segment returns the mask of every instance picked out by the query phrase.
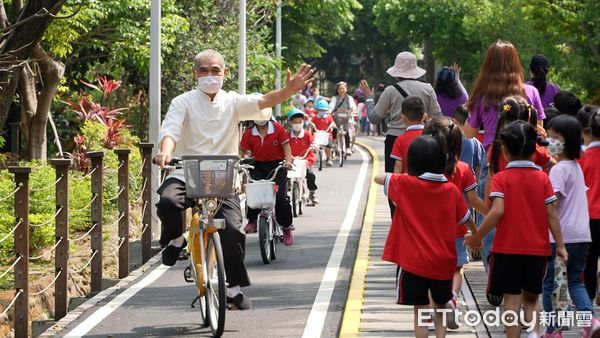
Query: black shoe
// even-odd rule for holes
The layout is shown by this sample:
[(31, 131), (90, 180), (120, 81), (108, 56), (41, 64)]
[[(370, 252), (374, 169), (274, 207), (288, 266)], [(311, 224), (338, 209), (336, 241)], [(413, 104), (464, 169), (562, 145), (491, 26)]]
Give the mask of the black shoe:
[(251, 301), (249, 297), (240, 292), (239, 294), (232, 298), (231, 297), (227, 297), (227, 303), (230, 304), (230, 310), (244, 310), (251, 309), (252, 305)]
[(173, 266), (177, 261), (179, 258), (181, 251), (187, 246), (187, 242), (184, 238), (184, 241), (181, 247), (176, 247), (172, 245), (168, 245), (162, 252), (162, 264), (169, 266)]

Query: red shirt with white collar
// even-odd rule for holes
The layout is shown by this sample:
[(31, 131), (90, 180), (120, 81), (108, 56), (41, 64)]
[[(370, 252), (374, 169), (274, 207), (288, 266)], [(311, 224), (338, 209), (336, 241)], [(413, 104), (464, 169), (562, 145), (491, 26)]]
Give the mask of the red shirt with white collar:
[(596, 141), (590, 143), (583, 154), (580, 164), (584, 173), (585, 183), (588, 188), (587, 192), (589, 211), (589, 217), (592, 219), (600, 219), (600, 141)]
[(507, 165), (506, 169), (494, 175), (491, 183), (490, 199), (499, 198), (504, 199), (504, 213), (497, 226), (496, 234), (493, 242), (492, 251), (496, 253), (546, 256), (550, 256), (549, 227), (546, 205), (557, 200), (549, 176), (531, 161), (512, 161)]
[[(470, 217), (470, 213), (461, 193), (455, 185), (448, 182), (445, 175), (426, 173), (418, 177), (405, 174), (387, 174), (385, 181), (384, 190), (389, 199), (402, 208), (396, 208), (384, 248), (382, 259), (397, 264), (407, 271), (420, 276), (437, 280), (447, 280), (452, 279), (456, 266), (456, 257), (455, 241), (457, 224), (462, 226)], [(435, 206), (423, 212), (426, 205)]]
[[(319, 117), (318, 115), (312, 117), (311, 122), (315, 130), (320, 131), (326, 131), (331, 127), (335, 127), (335, 123), (331, 115), (327, 114), (323, 117)], [(330, 131), (330, 139), (332, 136), (332, 131)]]
[(307, 156), (305, 158), (309, 167), (313, 166), (315, 161), (314, 152), (310, 149), (314, 139), (313, 135), (308, 131), (303, 129), (297, 136), (293, 131), (289, 131), (289, 137), (292, 155), (296, 157), (302, 157)]
[(267, 133), (264, 138), (260, 135), (256, 126), (246, 130), (241, 138), (240, 147), (241, 151), (250, 151), (255, 160), (261, 162), (271, 162), (284, 160), (285, 156), (283, 149), (283, 145), (289, 142), (287, 131), (277, 122), (268, 121)]
[[(466, 163), (462, 161), (458, 161), (455, 167), (455, 171), (451, 176), (445, 175), (447, 179), (457, 187), (461, 192), (465, 194), (470, 191), (477, 188), (477, 182), (473, 171), (471, 167)], [(467, 232), (466, 226), (461, 226), (457, 228), (456, 235), (457, 238), (464, 237)]]
[[(533, 156), (532, 161), (538, 166), (543, 169), (544, 169), (549, 165), (551, 161), (551, 157), (546, 147), (541, 146), (536, 144), (536, 150)], [(498, 159), (498, 169), (494, 171), (499, 172), (505, 169), (508, 163), (504, 157), (502, 153), (501, 153)], [(491, 164), (493, 149), (491, 146), (487, 155), (487, 160), (489, 166)]]
[(393, 145), (392, 151), (390, 157), (395, 160), (399, 160), (402, 161), (402, 173), (407, 173), (407, 156), (409, 147), (413, 140), (418, 137), (421, 136), (425, 125), (419, 124), (417, 125), (412, 125), (407, 127), (405, 133), (397, 137)]

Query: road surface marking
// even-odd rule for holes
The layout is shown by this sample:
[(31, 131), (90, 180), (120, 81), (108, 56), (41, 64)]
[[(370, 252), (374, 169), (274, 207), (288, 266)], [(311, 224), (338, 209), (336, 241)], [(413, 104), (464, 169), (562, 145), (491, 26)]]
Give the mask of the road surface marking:
[[(364, 294), (364, 287), (369, 261), (369, 252), (371, 235), (379, 186), (371, 182), (366, 209), (358, 247), (357, 254), (352, 274), (348, 296), (344, 310), (339, 338), (358, 337)], [(369, 146), (361, 144), (370, 154), (373, 160), (372, 173), (373, 179), (379, 172), (379, 161), (378, 154)]]
[(111, 301), (96, 311), (63, 337), (70, 337), (68, 338), (81, 337), (85, 335), (129, 299), (143, 289), (155, 281), (165, 272), (170, 268), (170, 266), (160, 265), (140, 281), (117, 296)]
[(362, 164), (356, 180), (352, 197), (348, 206), (347, 212), (339, 231), (333, 249), (323, 276), (314, 302), (309, 315), (303, 334), (303, 338), (309, 338), (320, 337), (324, 324), (335, 285), (345, 249), (351, 228), (357, 213), (358, 208), (367, 174), (368, 164), (368, 158), (364, 150), (358, 148), (362, 158)]

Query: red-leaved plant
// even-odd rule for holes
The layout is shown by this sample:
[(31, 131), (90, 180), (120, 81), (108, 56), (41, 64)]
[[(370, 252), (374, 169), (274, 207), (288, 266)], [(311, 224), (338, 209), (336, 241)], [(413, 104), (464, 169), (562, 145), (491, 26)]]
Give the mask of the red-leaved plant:
[[(95, 121), (99, 123), (104, 127), (105, 131), (103, 139), (103, 146), (107, 149), (112, 149), (118, 145), (121, 138), (120, 131), (130, 127), (122, 116), (122, 112), (127, 108), (117, 108), (110, 106), (110, 95), (121, 86), (121, 82), (110, 79), (104, 76), (98, 76), (96, 79), (97, 85), (80, 80), (83, 84), (92, 89), (101, 93), (100, 103), (96, 103), (90, 98), (83, 95), (77, 103), (68, 100), (63, 101), (71, 107), (73, 112), (77, 113), (83, 120), (84, 123), (88, 121)], [(74, 140), (76, 145), (73, 155), (76, 166), (81, 170), (85, 172), (89, 171), (89, 164), (85, 156), (87, 149), (84, 135), (77, 135)]]

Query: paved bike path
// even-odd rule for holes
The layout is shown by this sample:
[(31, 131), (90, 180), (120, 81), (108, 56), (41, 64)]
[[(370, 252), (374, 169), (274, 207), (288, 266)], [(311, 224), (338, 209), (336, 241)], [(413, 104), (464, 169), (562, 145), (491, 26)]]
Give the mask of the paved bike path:
[[(252, 283), (244, 292), (251, 297), (254, 309), (247, 311), (227, 311), (225, 337), (299, 337), (303, 335), (311, 309), (315, 306), (315, 298), (321, 286), (321, 294), (327, 286), (321, 282), (335, 243), (346, 214), (363, 160), (359, 152), (349, 158), (343, 168), (336, 167), (326, 168), (317, 174), (318, 193), (321, 203), (318, 207), (305, 207), (305, 214), (295, 219), (295, 244), (291, 247), (278, 246), (278, 259), (266, 266), (261, 262), (256, 234), (247, 236), (246, 261)], [(186, 284), (182, 277), (186, 261), (181, 261), (160, 275), (154, 282), (141, 289), (117, 308), (111, 308), (112, 312), (94, 327), (89, 327), (85, 337), (158, 337), (191, 336), (195, 337), (210, 336), (210, 330), (199, 326), (199, 310), (189, 307), (195, 295), (193, 284)], [(345, 248), (338, 252), (343, 252), (337, 277), (321, 333), (322, 338), (337, 336), (348, 289), (350, 275), (355, 256), (371, 177), (370, 166), (367, 166), (366, 179), (358, 184), (363, 192), (358, 197), (358, 204), (348, 233)], [(107, 311), (105, 305), (127, 292), (132, 293), (131, 288), (155, 271), (161, 265), (157, 263), (125, 288), (118, 290), (86, 311), (78, 318), (63, 328), (56, 336), (68, 336), (69, 332), (90, 317), (98, 316), (98, 310)], [(365, 161), (371, 161), (365, 151)]]

